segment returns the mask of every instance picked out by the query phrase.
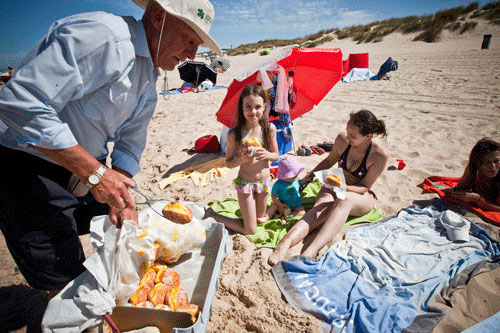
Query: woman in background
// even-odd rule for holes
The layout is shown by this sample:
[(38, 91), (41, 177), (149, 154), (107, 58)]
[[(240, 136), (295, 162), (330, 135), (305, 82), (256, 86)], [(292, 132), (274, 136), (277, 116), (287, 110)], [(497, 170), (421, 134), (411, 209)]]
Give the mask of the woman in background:
[(485, 137), (477, 142), (471, 151), (468, 164), (465, 169), (464, 173), (456, 187), (444, 191), (446, 195), (458, 200), (468, 203), (487, 211), (500, 212), (500, 143)]

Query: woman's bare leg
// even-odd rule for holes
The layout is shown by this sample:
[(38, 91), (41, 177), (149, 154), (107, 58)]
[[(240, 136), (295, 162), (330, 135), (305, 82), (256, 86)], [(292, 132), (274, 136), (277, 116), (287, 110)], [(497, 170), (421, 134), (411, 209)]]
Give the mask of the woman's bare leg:
[(318, 198), (313, 208), (304, 215), (301, 220), (297, 222), (281, 241), (279, 245), (274, 250), (270, 257), (268, 259), (268, 263), (272, 266), (278, 262), (286, 258), (287, 253), (290, 248), (297, 244), (305, 238), (309, 232), (325, 221), (328, 215), (331, 206), (335, 199), (332, 191), (328, 189), (324, 188), (318, 193)]
[(368, 213), (373, 208), (375, 201), (373, 197), (368, 192), (362, 195), (354, 192), (346, 192), (346, 200), (336, 200), (323, 225), (313, 240), (306, 249), (302, 250), (302, 255), (312, 257), (316, 257), (320, 250), (331, 241), (340, 230), (345, 223), (349, 215), (357, 216), (361, 216)]

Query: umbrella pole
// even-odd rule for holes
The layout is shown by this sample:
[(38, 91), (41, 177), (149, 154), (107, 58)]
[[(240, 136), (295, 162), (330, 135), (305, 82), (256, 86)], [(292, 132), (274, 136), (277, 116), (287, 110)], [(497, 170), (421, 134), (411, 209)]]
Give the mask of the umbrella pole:
[(290, 130), (290, 134), (292, 142), (293, 151), (295, 156), (297, 156), (297, 150), (296, 150), (294, 138), (292, 128), (292, 123), (290, 123), (289, 130)]

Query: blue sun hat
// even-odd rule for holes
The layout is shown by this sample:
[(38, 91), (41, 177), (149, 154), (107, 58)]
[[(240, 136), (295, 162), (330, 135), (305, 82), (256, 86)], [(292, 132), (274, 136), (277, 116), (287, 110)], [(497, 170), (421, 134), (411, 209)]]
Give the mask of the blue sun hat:
[(284, 155), (280, 160), (278, 166), (277, 178), (282, 180), (295, 177), (299, 175), (306, 167), (300, 163), (292, 156), (288, 155)]

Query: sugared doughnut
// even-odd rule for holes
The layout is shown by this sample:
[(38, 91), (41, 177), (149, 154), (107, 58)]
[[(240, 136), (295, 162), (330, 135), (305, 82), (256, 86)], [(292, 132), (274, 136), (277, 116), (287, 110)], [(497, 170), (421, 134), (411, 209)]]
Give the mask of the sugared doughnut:
[(170, 268), (165, 265), (162, 265), (159, 269), (156, 274), (155, 281), (155, 283), (162, 283), (170, 287), (171, 288), (178, 288), (180, 285), (180, 277), (178, 273), (174, 270)]
[(173, 310), (171, 311), (175, 311), (181, 306), (189, 303), (187, 292), (180, 288), (172, 288), (168, 293), (165, 298), (165, 303)]
[(151, 288), (147, 285), (140, 285), (138, 288), (131, 297), (129, 301), (131, 304), (136, 305), (140, 303), (146, 302), (148, 298), (148, 295), (152, 288)]
[(174, 223), (185, 224), (190, 222), (193, 216), (191, 209), (185, 204), (178, 202), (173, 202), (166, 205), (162, 210), (163, 216)]
[(153, 289), (149, 292), (148, 299), (150, 301), (156, 306), (156, 305), (165, 303), (165, 298), (166, 294), (172, 289), (170, 287), (165, 285), (161, 283), (159, 283), (155, 285)]
[(179, 312), (185, 312), (190, 314), (191, 316), (192, 322), (195, 323), (197, 319), (199, 312), (199, 308), (197, 305), (193, 304), (186, 304), (179, 306), (176, 311)]
[(334, 175), (327, 175), (325, 179), (325, 183), (333, 186), (340, 187), (342, 183), (342, 181), (338, 176)]

